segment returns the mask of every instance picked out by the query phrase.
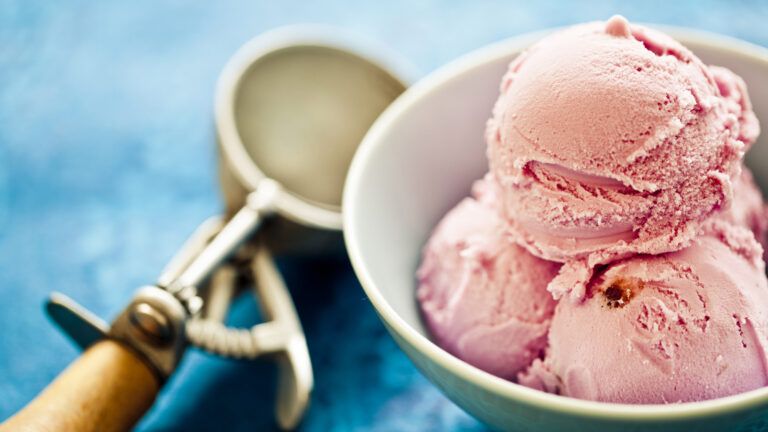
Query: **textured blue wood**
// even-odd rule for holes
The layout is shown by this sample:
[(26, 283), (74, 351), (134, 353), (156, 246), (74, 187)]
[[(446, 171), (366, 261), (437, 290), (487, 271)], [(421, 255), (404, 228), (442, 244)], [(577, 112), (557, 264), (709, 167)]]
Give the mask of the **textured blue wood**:
[[(560, 2), (548, 1), (394, 1), (370, 3), (327, 0), (311, 2), (134, 0), (66, 1), (0, 0), (0, 295), (0, 418), (5, 418), (26, 403), (76, 356), (76, 350), (44, 317), (41, 305), (49, 290), (65, 291), (104, 317), (114, 316), (136, 287), (153, 279), (167, 260), (200, 221), (219, 210), (212, 139), (211, 104), (215, 79), (226, 59), (243, 42), (265, 30), (289, 23), (316, 22), (341, 26), (392, 46), (425, 73), (461, 54), (495, 40), (533, 30), (624, 13), (632, 20), (691, 26), (735, 36), (768, 46), (768, 3), (755, 1), (648, 1), (629, 3), (610, 1)], [(282, 262), (309, 337), (317, 383), (311, 410), (302, 428), (309, 431), (346, 430), (478, 430), (482, 427), (439, 394), (395, 347), (371, 308), (346, 264)], [(256, 430), (272, 428), (274, 370), (272, 364), (226, 361), (191, 351), (139, 430)], [(245, 298), (237, 304), (231, 320), (244, 326), (258, 319), (253, 302)]]

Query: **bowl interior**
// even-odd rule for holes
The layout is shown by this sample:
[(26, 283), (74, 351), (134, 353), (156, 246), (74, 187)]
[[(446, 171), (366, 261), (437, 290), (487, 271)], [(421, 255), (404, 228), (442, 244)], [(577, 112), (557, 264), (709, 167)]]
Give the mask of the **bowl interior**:
[[(383, 114), (370, 131), (356, 156), (347, 182), (344, 200), (345, 234), (349, 253), (365, 288), (382, 318), (397, 333), (415, 332), (419, 335), (404, 335), (406, 340), (428, 336), (421, 320), (415, 298), (415, 272), (419, 263), (421, 249), (434, 226), (447, 211), (469, 193), (471, 184), (488, 170), (482, 131), (498, 93), (498, 85), (509, 61), (540, 35), (534, 35), (502, 42), (465, 57), (433, 74), (410, 89)], [(746, 80), (757, 117), (768, 123), (768, 55), (767, 50), (728, 38), (683, 30), (665, 29), (708, 63), (728, 67)], [(768, 133), (764, 133), (748, 155), (747, 160), (764, 192), (768, 187)], [(424, 355), (449, 356), (444, 351), (434, 350)]]

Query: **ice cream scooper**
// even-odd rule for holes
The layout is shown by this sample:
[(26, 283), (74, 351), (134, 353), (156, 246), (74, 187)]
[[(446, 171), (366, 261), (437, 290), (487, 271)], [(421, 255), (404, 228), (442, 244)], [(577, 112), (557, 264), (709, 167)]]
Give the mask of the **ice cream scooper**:
[[(371, 53), (370, 48), (326, 29), (292, 27), (258, 37), (241, 48), (226, 66), (219, 80), (215, 103), (215, 119), (221, 163), (222, 188), (230, 217), (226, 223), (207, 221), (165, 270), (156, 284), (139, 289), (130, 303), (109, 326), (64, 296), (54, 294), (47, 308), (51, 316), (86, 352), (26, 407), (0, 427), (9, 430), (128, 430), (150, 407), (160, 387), (173, 372), (188, 343), (225, 356), (252, 358), (262, 354), (275, 354), (282, 365), (277, 410), (278, 424), (289, 429), (301, 419), (312, 384), (312, 372), (304, 337), (291, 300), (271, 259), (270, 249), (288, 252), (336, 243), (327, 238), (341, 229), (341, 194), (349, 162), (363, 136), (380, 112), (406, 88), (396, 74), (359, 52)], [(268, 321), (249, 330), (225, 328), (220, 321), (233, 281), (230, 268), (219, 266), (251, 238), (249, 257), (261, 306)], [(272, 225), (263, 235), (253, 236), (259, 226)]]

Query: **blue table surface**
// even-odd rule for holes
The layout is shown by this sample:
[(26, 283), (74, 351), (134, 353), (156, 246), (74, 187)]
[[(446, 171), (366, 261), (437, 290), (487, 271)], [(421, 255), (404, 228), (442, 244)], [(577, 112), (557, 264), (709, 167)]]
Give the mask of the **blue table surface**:
[[(577, 2), (535, 1), (394, 1), (370, 3), (327, 0), (309, 2), (133, 0), (68, 1), (0, 0), (0, 299), (0, 420), (21, 408), (79, 353), (45, 317), (41, 306), (50, 290), (66, 292), (103, 317), (113, 317), (137, 287), (153, 280), (178, 247), (203, 219), (218, 212), (221, 205), (216, 182), (211, 117), (214, 82), (225, 61), (244, 41), (266, 30), (286, 24), (307, 22), (333, 24), (386, 44), (410, 61), (420, 76), (466, 52), (496, 40), (539, 29), (623, 14), (632, 20), (694, 27), (734, 36), (768, 46), (768, 3), (755, 1), (595, 1)], [(341, 430), (482, 430), (483, 426), (453, 405), (423, 378), (387, 335), (346, 263), (280, 262), (307, 332), (316, 375), (316, 387), (302, 431)], [(194, 350), (190, 351), (138, 430), (272, 430), (275, 372), (272, 363), (223, 360)], [(241, 326), (257, 321), (256, 303), (245, 297), (235, 304), (230, 321)]]

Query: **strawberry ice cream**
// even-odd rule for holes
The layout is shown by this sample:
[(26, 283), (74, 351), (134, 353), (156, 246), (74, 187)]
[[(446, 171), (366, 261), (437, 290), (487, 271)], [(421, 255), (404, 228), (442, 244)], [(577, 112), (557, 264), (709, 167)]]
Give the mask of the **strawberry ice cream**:
[(504, 235), (503, 221), (493, 207), (495, 199), (485, 180), (475, 185), (475, 198), (466, 198), (447, 214), (437, 227), (424, 250), (424, 258), (418, 273), (419, 285), (417, 293), (426, 323), (437, 343), (451, 353), (477, 367), (501, 377), (511, 379), (541, 354), (547, 342), (547, 334), (555, 303), (545, 286), (557, 273), (560, 264), (545, 261), (531, 255)]
[(606, 22), (580, 25), (549, 35), (512, 62), (501, 86), (501, 92), (487, 129), (489, 167), (501, 185), (500, 201), (516, 241), (538, 257), (567, 263), (549, 288), (557, 298), (570, 292), (573, 300), (579, 300), (595, 266), (637, 253), (656, 254), (682, 249), (698, 234), (701, 223), (731, 202), (733, 178), (738, 174), (743, 153), (754, 140), (759, 130), (742, 81), (724, 68), (709, 69), (693, 53), (663, 33), (630, 24), (620, 16)]
[(567, 396), (595, 401), (646, 404), (697, 401), (735, 394), (768, 385), (768, 285), (762, 253), (768, 242), (768, 212), (761, 193), (741, 160), (760, 132), (743, 80), (725, 68), (704, 65), (692, 52), (662, 33), (614, 17), (606, 22), (580, 25), (547, 36), (511, 62), (486, 131), (489, 173), (475, 185), (474, 193), (444, 216), (424, 248), (417, 295), (426, 325), (438, 345), (476, 367), (527, 386)]
[(547, 355), (519, 377), (519, 383), (566, 396), (597, 401), (646, 404), (695, 401), (731, 395), (765, 386), (768, 382), (768, 291), (760, 249), (747, 229), (720, 224), (711, 235), (706, 235), (682, 251), (654, 256), (640, 255), (611, 265), (591, 282), (584, 303), (560, 302), (553, 318)]

